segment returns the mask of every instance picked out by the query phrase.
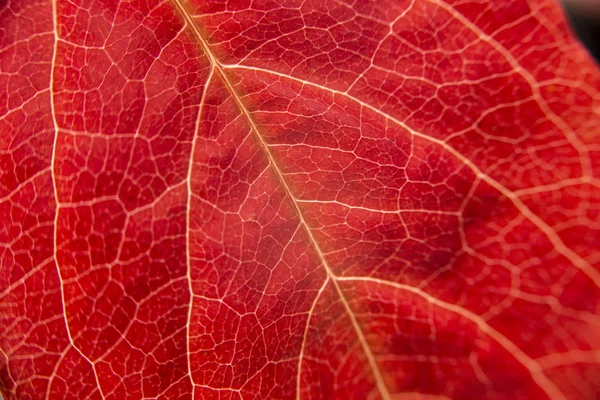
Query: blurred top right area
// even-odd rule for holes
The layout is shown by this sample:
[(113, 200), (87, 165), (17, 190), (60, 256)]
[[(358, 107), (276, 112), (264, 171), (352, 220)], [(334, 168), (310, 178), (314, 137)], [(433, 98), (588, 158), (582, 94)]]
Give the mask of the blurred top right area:
[(563, 5), (570, 20), (573, 28), (580, 40), (586, 46), (589, 51), (595, 58), (597, 62), (600, 62), (600, 0), (562, 0)]

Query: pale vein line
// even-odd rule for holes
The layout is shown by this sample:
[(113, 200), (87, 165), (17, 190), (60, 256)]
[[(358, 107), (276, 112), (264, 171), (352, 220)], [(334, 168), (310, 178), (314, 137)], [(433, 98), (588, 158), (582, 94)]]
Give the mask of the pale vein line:
[[(544, 233), (558, 252), (564, 256), (576, 267), (589, 277), (596, 286), (600, 288), (600, 272), (596, 270), (585, 260), (566, 246), (555, 231), (544, 221), (530, 210), (516, 194), (505, 187), (497, 181), (484, 173), (471, 161), (445, 142), (414, 130), (399, 120), (367, 103), (357, 98), (345, 93), (308, 81), (303, 80), (289, 75), (257, 67), (234, 64), (221, 66), (226, 69), (243, 69), (255, 71), (295, 81), (299, 83), (317, 88), (336, 94), (353, 101), (396, 124), (407, 131), (412, 135), (423, 139), (438, 145), (455, 157), (466, 166), (473, 171), (476, 176), (487, 183), (510, 200), (521, 213)], [(586, 178), (582, 177), (582, 181)]]
[(194, 382), (192, 377), (191, 362), (190, 339), (190, 331), (192, 316), (192, 311), (194, 296), (192, 284), (191, 267), (191, 242), (190, 238), (191, 234), (190, 226), (191, 218), (192, 188), (191, 182), (192, 178), (193, 164), (194, 156), (197, 140), (199, 133), (198, 131), (201, 125), (201, 119), (202, 111), (206, 98), (209, 86), (213, 75), (214, 64), (211, 69), (200, 101), (194, 134), (191, 147), (187, 178), (187, 199), (186, 222), (186, 250), (187, 278), (190, 295), (186, 327), (186, 345), (188, 369), (189, 378), (192, 385), (192, 400), (196, 399), (195, 398)]
[(563, 180), (558, 182), (550, 183), (545, 185), (541, 185), (529, 188), (521, 189), (514, 191), (515, 195), (519, 196), (536, 194), (557, 191), (564, 188), (583, 185), (589, 185), (595, 187), (596, 189), (600, 189), (600, 180), (593, 177), (585, 177), (580, 178), (571, 178)]
[(4, 196), (0, 198), (0, 202), (8, 201), (13, 195), (21, 190), (29, 184), (34, 184), (34, 182), (38, 177), (45, 176), (50, 170), (49, 166), (42, 169), (30, 177), (23, 181), (10, 192)]
[(374, 213), (383, 214), (415, 213), (419, 213), (439, 215), (455, 216), (459, 216), (461, 212), (455, 211), (434, 210), (424, 209), (403, 209), (391, 210), (375, 209), (367, 207), (361, 206), (356, 206), (335, 200), (305, 200), (297, 199), (296, 201), (299, 203), (308, 203), (328, 205), (338, 205), (348, 209), (365, 211)]
[[(188, 24), (193, 30), (203, 48), (210, 59), (213, 66), (220, 74), (224, 83), (227, 87), (239, 108), (244, 115), (251, 126), (263, 148), (268, 159), (286, 192), (290, 198), (298, 214), (300, 221), (311, 241), (319, 257), (329, 276), (334, 277), (334, 276), (305, 219), (298, 204), (292, 194), (291, 188), (289, 187), (268, 146), (264, 139), (260, 134), (258, 128), (231, 83), (227, 78), (220, 63), (212, 53), (210, 48), (187, 10), (180, 0), (173, 0), (182, 13)], [(392, 400), (387, 388), (384, 383), (382, 375), (364, 335), (340, 287), (337, 283), (335, 279), (331, 279), (348, 314), (372, 371), (376, 385), (381, 395), (384, 400)]]
[[(8, 377), (12, 382), (16, 383), (17, 381), (13, 375), (13, 374), (10, 367), (9, 369), (9, 358), (7, 353), (3, 350), (1, 346), (0, 347), (0, 356), (5, 359), (4, 363), (3, 364), (5, 365), (6, 373)], [(0, 385), (0, 397), (4, 396), (7, 397), (9, 393), (8, 388), (3, 385)], [(10, 390), (14, 393), (14, 389)]]
[[(4, 300), (4, 297), (7, 296), (14, 291), (17, 287), (22, 285), (25, 286), (28, 279), (33, 276), (40, 272), (46, 265), (45, 264), (55, 259), (51, 256), (41, 261), (36, 265), (38, 266), (33, 268), (22, 276), (21, 278), (7, 286), (0, 294), (0, 299)], [(46, 223), (48, 224), (44, 224), (45, 227), (49, 227), (51, 223)], [(7, 246), (9, 247), (14, 245), (14, 241)], [(0, 247), (0, 248), (4, 248), (4, 245)], [(20, 237), (24, 235), (21, 233)]]
[(415, 294), (423, 298), (428, 302), (439, 307), (453, 312), (476, 324), (479, 329), (493, 339), (511, 354), (524, 366), (528, 369), (534, 380), (548, 395), (551, 399), (557, 399), (566, 400), (566, 398), (560, 390), (544, 373), (540, 365), (534, 360), (526, 354), (516, 345), (502, 334), (489, 325), (485, 320), (478, 315), (462, 307), (442, 301), (419, 289), (411, 286), (381, 279), (369, 277), (337, 277), (336, 279), (340, 281), (359, 282), (368, 282), (388, 286)]
[(63, 318), (68, 338), (71, 345), (80, 355), (84, 359), (91, 365), (97, 387), (101, 397), (105, 399), (94, 364), (75, 344), (70, 329), (67, 319), (64, 284), (57, 256), (58, 238), (58, 227), (60, 206), (55, 171), (56, 151), (58, 140), (58, 123), (56, 117), (56, 111), (54, 101), (54, 70), (56, 65), (58, 42), (59, 38), (58, 29), (56, 0), (52, 0), (52, 13), (54, 38), (52, 62), (50, 70), (50, 78), (49, 91), (51, 114), (55, 133), (53, 143), (50, 167), (54, 196), (56, 207), (54, 222), (53, 239), (53, 254), (57, 272), (60, 283), (60, 289)]
[[(54, 382), (54, 380), (57, 376), (57, 373), (60, 367), (65, 359), (68, 352), (71, 346), (67, 346), (65, 350), (60, 356), (55, 365), (51, 374), (48, 380), (48, 388), (51, 388)], [(50, 398), (50, 390), (47, 390), (45, 400), (53, 400), (51, 399)]]
[[(26, 116), (27, 114), (24, 109), (32, 103), (38, 100), (44, 96), (50, 89), (42, 89), (19, 105), (13, 108), (10, 108), (5, 111), (3, 115), (0, 116), (0, 122), (4, 122), (7, 119), (14, 113), (17, 111), (22, 111)], [(37, 63), (32, 63), (28, 65), (34, 65)], [(7, 50), (6, 46), (3, 51)], [(33, 36), (28, 39), (31, 40)]]
[(600, 364), (600, 350), (570, 350), (563, 353), (553, 354), (538, 358), (537, 361), (544, 369), (548, 369), (580, 363), (593, 364)]
[(300, 353), (299, 352), (297, 377), (296, 384), (296, 399), (300, 400), (301, 384), (302, 362), (304, 358), (304, 355), (306, 340), (308, 336), (308, 331), (310, 326), (310, 322), (319, 299), (321, 295), (324, 291), (326, 287), (329, 282), (329, 277), (328, 275), (323, 284), (319, 290), (309, 310), (306, 323), (302, 341)]

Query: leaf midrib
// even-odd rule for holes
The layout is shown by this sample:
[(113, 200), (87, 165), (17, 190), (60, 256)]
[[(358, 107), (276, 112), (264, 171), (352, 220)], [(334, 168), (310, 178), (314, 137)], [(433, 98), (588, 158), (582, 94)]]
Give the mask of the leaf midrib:
[[(239, 109), (246, 118), (251, 126), (251, 129), (260, 143), (267, 157), (282, 185), (287, 195), (292, 202), (300, 220), (300, 224), (303, 228), (308, 236), (319, 258), (338, 294), (347, 312), (372, 371), (377, 388), (384, 400), (391, 400), (391, 397), (375, 359), (357, 320), (342, 290), (337, 281), (336, 276), (332, 271), (321, 249), (305, 219), (303, 214), (293, 194), (265, 140), (259, 132), (258, 128), (251, 115), (243, 103), (240, 97), (227, 77), (220, 62), (213, 53), (193, 19), (181, 0), (173, 0), (176, 7), (182, 14), (188, 26), (193, 30), (194, 34), (199, 41), (205, 53), (210, 60), (212, 67), (218, 72), (234, 100)], [(310, 321), (310, 316), (308, 316), (307, 325)]]

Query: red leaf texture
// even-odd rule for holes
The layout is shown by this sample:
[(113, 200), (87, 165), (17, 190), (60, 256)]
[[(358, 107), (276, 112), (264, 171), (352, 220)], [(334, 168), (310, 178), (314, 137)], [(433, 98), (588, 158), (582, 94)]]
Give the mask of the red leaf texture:
[(0, 387), (3, 399), (599, 399), (600, 384), (600, 72), (569, 32), (559, 6), (550, 0), (212, 0), (208, 1), (6, 0), (0, 4)]

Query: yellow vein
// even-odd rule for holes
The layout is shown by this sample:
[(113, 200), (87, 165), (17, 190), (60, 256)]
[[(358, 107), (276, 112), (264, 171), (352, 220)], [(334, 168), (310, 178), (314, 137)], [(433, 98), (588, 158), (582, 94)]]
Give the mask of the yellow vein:
[(311, 241), (323, 265), (327, 271), (328, 275), (332, 277), (332, 281), (348, 314), (371, 368), (378, 389), (381, 395), (384, 400), (390, 400), (391, 397), (387, 388), (384, 383), (382, 375), (364, 335), (349, 304), (335, 278), (335, 276), (332, 272), (308, 225), (298, 204), (292, 194), (291, 188), (289, 187), (268, 146), (264, 139), (260, 134), (258, 128), (231, 83), (227, 78), (220, 64), (216, 58), (187, 10), (180, 0), (173, 0), (201, 44), (205, 52), (210, 59), (213, 66), (220, 74), (224, 83), (227, 87), (241, 111), (245, 116), (260, 143), (264, 149), (268, 159), (295, 208), (299, 217), (300, 221)]

